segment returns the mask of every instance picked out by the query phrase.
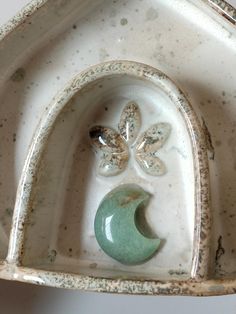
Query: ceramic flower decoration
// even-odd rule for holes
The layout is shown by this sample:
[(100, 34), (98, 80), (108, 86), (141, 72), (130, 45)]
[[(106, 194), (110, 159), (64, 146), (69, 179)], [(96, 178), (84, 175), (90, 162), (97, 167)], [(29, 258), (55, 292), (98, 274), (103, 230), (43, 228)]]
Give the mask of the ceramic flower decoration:
[(118, 132), (111, 128), (98, 125), (91, 128), (89, 133), (94, 150), (99, 153), (100, 161), (98, 169), (98, 173), (103, 176), (113, 176), (122, 172), (126, 169), (130, 156), (130, 150), (133, 149), (135, 158), (142, 170), (148, 174), (154, 176), (158, 176), (163, 175), (166, 171), (166, 167), (163, 161), (160, 160), (157, 155), (157, 151), (162, 147), (170, 135), (171, 129), (170, 124), (161, 122), (150, 126), (148, 129), (137, 138), (141, 125), (141, 116), (139, 106), (134, 102), (129, 102), (124, 108), (122, 112), (118, 126)]

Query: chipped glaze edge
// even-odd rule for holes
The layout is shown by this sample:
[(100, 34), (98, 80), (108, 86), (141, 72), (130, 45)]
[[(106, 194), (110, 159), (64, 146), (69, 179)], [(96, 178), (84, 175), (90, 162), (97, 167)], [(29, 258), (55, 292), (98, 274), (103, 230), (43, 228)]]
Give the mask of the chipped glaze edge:
[[(8, 254), (7, 258), (8, 266), (12, 265), (12, 267), (21, 266), (21, 261), (24, 250), (24, 232), (27, 219), (29, 214), (28, 209), (31, 199), (31, 192), (33, 189), (34, 181), (37, 177), (38, 163), (42, 155), (49, 136), (58, 115), (71, 98), (85, 86), (89, 83), (93, 82), (98, 79), (113, 75), (127, 75), (140, 78), (150, 82), (161, 88), (172, 101), (179, 110), (185, 122), (191, 140), (195, 177), (195, 218), (194, 241), (193, 257), (191, 271), (191, 277), (194, 282), (205, 280), (207, 279), (209, 255), (209, 244), (211, 223), (210, 218), (209, 174), (205, 138), (197, 118), (193, 110), (184, 95), (166, 75), (156, 69), (141, 63), (126, 61), (112, 61), (93, 66), (79, 74), (55, 97), (49, 106), (35, 134), (22, 174), (18, 189), (14, 213)], [(119, 279), (115, 279), (110, 282), (117, 285), (123, 281)], [(103, 281), (103, 279), (91, 278), (91, 281), (96, 280), (99, 284), (99, 280)], [(139, 284), (140, 280), (133, 280), (133, 284)], [(48, 282), (54, 285), (53, 281), (48, 278)], [(61, 272), (57, 272), (58, 276), (62, 276)], [(42, 271), (41, 274), (46, 273)]]

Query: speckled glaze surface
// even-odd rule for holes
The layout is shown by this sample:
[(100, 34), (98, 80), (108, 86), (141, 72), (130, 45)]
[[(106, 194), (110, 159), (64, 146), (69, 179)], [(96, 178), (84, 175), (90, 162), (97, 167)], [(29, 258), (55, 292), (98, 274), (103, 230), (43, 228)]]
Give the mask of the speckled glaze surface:
[[(215, 295), (236, 292), (235, 263), (236, 255), (235, 232), (235, 156), (234, 152), (235, 102), (234, 71), (236, 50), (235, 9), (223, 1), (147, 1), (123, 1), (105, 2), (107, 1), (34, 1), (5, 27), (0, 32), (0, 104), (2, 134), (0, 140), (5, 149), (1, 156), (1, 237), (0, 250), (2, 278), (67, 288), (135, 294), (150, 294)], [(63, 209), (56, 214), (59, 207), (55, 206), (55, 190), (49, 190), (58, 180), (51, 170), (59, 172), (69, 165), (76, 165), (73, 153), (64, 165), (60, 159), (52, 160), (53, 151), (47, 143), (57, 143), (60, 138), (67, 144), (77, 120), (73, 120), (69, 112), (75, 110), (78, 120), (81, 112), (76, 109), (76, 102), (69, 101), (81, 87), (83, 80), (85, 85), (94, 74), (94, 68), (85, 69), (99, 62), (124, 59), (142, 62), (154, 68), (136, 63), (144, 71), (132, 73), (151, 81), (155, 72), (160, 81), (165, 80), (165, 75), (160, 75), (156, 68), (169, 75), (186, 94), (198, 117), (194, 113), (183, 95), (178, 91), (180, 98), (170, 100), (178, 107), (189, 131), (182, 134), (187, 150), (183, 152), (177, 145), (174, 162), (187, 165), (188, 180), (195, 178), (186, 195), (190, 195), (182, 213), (177, 220), (181, 231), (177, 237), (187, 239), (186, 256), (175, 254), (182, 264), (160, 273), (165, 259), (175, 246), (170, 236), (155, 258), (143, 268), (138, 268), (128, 274), (128, 270), (105, 260), (92, 244), (86, 252), (83, 245), (88, 245), (81, 236), (82, 253), (70, 239), (87, 234), (79, 223), (88, 216), (78, 217), (78, 209), (70, 200), (79, 192), (68, 190), (65, 206), (71, 209), (68, 215)], [(132, 96), (120, 85), (115, 101), (123, 103), (109, 126), (122, 134), (122, 124), (117, 125), (127, 99), (139, 103), (145, 124), (141, 132), (133, 137), (141, 136), (152, 124), (148, 123), (150, 111), (143, 111), (145, 99), (140, 98), (140, 94), (134, 99), (140, 85), (134, 80), (135, 89)], [(166, 163), (168, 170), (166, 178), (172, 173), (170, 151), (172, 142), (177, 130), (172, 128), (169, 142), (160, 151), (160, 159)], [(134, 70), (129, 62), (115, 62), (110, 68), (107, 62), (98, 72), (104, 74), (103, 70), (122, 73)], [(126, 183), (125, 174), (130, 173), (136, 184), (130, 155), (126, 170), (112, 179), (113, 184)], [(94, 125), (105, 125), (112, 107), (104, 103), (104, 108), (108, 107), (107, 118), (91, 121), (90, 128)], [(211, 204), (213, 219), (210, 223), (208, 179), (208, 163), (210, 168)], [(72, 185), (76, 183), (74, 175), (63, 172), (59, 175)], [(139, 173), (141, 186), (150, 181), (144, 168)], [(159, 211), (165, 217), (164, 196), (161, 192)], [(158, 215), (154, 214), (159, 233), (164, 235), (163, 223), (158, 222)], [(59, 155), (71, 147), (64, 145), (55, 146)], [(78, 101), (85, 102), (90, 89), (85, 87), (84, 93)], [(22, 173), (15, 209), (16, 188)], [(69, 119), (72, 127), (63, 126), (65, 118)], [(120, 100), (121, 91), (126, 97), (125, 102)], [(217, 51), (217, 58), (212, 58), (212, 51)], [(83, 142), (79, 157), (86, 148)], [(68, 80), (83, 72), (67, 85)], [(162, 114), (155, 110), (155, 118)], [(190, 166), (191, 159), (194, 165), (194, 172)], [(165, 120), (159, 119), (153, 123), (160, 123)], [(164, 191), (163, 182), (158, 188)], [(208, 150), (208, 162), (206, 157), (206, 144)], [(188, 185), (187, 179), (182, 177), (183, 182)], [(46, 204), (45, 211), (38, 210)], [(104, 181), (99, 181), (109, 190)], [(191, 208), (191, 198), (195, 203)], [(186, 226), (190, 231), (185, 234)], [(58, 198), (58, 204), (64, 199)], [(89, 243), (94, 243), (91, 236)], [(81, 171), (75, 167), (73, 171)], [(59, 190), (65, 187), (60, 185)]]
[[(68, 191), (75, 187), (68, 184), (64, 186), (67, 176), (56, 172), (55, 144), (57, 148), (57, 153), (68, 150), (67, 146), (63, 145), (59, 149), (53, 134), (60, 134), (58, 118), (64, 123), (67, 118), (68, 123), (63, 125), (63, 130), (68, 129), (68, 134), (75, 133), (75, 126), (70, 132), (68, 124), (72, 127), (74, 117), (78, 117), (75, 124), (78, 133), (84, 138), (83, 132), (92, 134), (92, 138), (97, 138), (97, 127), (87, 128), (83, 125), (79, 130), (78, 126), (82, 123), (80, 116), (89, 125), (95, 121), (88, 114), (93, 109), (85, 110), (97, 99), (97, 104), (107, 102), (106, 92), (113, 90), (111, 101), (116, 93), (114, 87), (121, 85), (134, 87), (138, 83), (137, 89), (141, 90), (142, 95), (151, 94), (151, 90), (146, 90), (146, 86), (155, 87), (154, 99), (157, 93), (163, 92), (175, 112), (167, 111), (168, 119), (173, 115), (172, 132), (177, 131), (184, 146), (182, 148), (174, 138), (169, 149), (171, 152), (176, 144), (189, 158), (184, 158), (183, 165), (178, 171), (186, 171), (186, 179), (177, 179), (177, 184), (174, 189), (165, 196), (161, 197), (165, 189), (165, 180), (158, 186), (159, 178), (149, 183), (148, 176), (143, 179), (132, 168), (114, 182), (108, 180), (102, 181), (103, 186), (100, 192), (95, 172), (86, 172), (84, 178), (79, 169), (76, 177), (81, 177), (83, 184), (91, 188), (87, 191), (83, 188), (84, 194), (79, 194), (79, 198), (84, 197), (87, 202), (74, 209), (88, 214), (87, 219), (80, 222), (87, 225), (81, 226), (82, 233), (77, 233), (80, 244), (79, 250), (94, 252), (95, 260), (88, 265), (96, 265), (96, 273), (106, 276), (113, 277), (117, 275), (146, 278), (152, 276), (157, 276), (161, 279), (175, 277), (181, 280), (188, 278), (202, 279), (207, 277), (207, 267), (209, 252), (210, 224), (208, 174), (208, 169), (205, 138), (197, 119), (183, 93), (161, 72), (151, 67), (138, 63), (126, 61), (113, 61), (94, 66), (76, 76), (54, 100), (48, 107), (34, 137), (22, 174), (17, 194), (7, 261), (11, 264), (25, 265), (34, 263), (36, 267), (66, 270), (70, 262), (64, 260), (63, 254), (59, 254), (62, 241), (50, 248), (48, 256), (50, 264), (45, 263), (43, 258), (44, 252), (52, 238), (58, 237), (58, 226), (54, 236), (48, 235), (48, 229), (44, 230), (46, 223), (42, 212), (48, 212), (53, 205), (58, 213), (51, 218), (55, 222), (61, 210), (68, 212), (68, 205), (61, 209), (57, 206), (58, 192), (58, 186), (63, 185), (63, 189), (58, 194), (63, 195), (63, 190)], [(121, 268), (119, 264), (110, 269), (98, 251), (89, 246), (93, 241), (93, 232), (89, 227), (94, 218), (94, 212), (98, 204), (96, 200), (103, 199), (106, 189), (110, 190), (117, 185), (128, 182), (140, 184), (158, 197), (153, 199), (152, 205), (155, 211), (148, 219), (155, 220), (156, 202), (161, 202), (163, 207), (162, 216), (168, 209), (174, 215), (176, 209), (172, 209), (168, 200), (170, 194), (175, 201), (181, 203), (180, 213), (186, 210), (185, 215), (192, 210), (192, 223), (184, 223), (184, 216), (181, 217), (182, 226), (174, 219), (172, 225), (169, 219), (168, 229), (173, 235), (174, 243), (170, 236), (161, 254), (157, 255), (154, 265), (146, 265), (142, 268)], [(110, 134), (112, 149), (118, 146), (118, 152), (123, 149), (116, 136), (106, 130), (106, 135)], [(73, 140), (70, 135), (71, 141), (77, 143), (80, 153), (91, 150), (79, 140)], [(173, 162), (173, 168), (178, 168), (179, 161), (178, 152), (170, 157), (169, 164)], [(63, 171), (61, 167), (59, 172), (66, 173), (71, 167), (67, 161), (72, 157), (67, 156), (62, 158), (62, 163), (67, 165)], [(86, 261), (81, 253), (77, 257), (82, 260), (85, 270), (73, 266), (74, 272), (86, 272)], [(75, 161), (85, 169), (91, 154)], [(168, 185), (174, 185), (173, 178), (179, 175), (170, 170), (170, 174), (166, 178)], [(166, 131), (163, 122), (158, 129), (163, 131), (160, 144), (170, 131)], [(184, 229), (192, 229), (189, 237), (187, 232), (178, 237), (178, 228)], [(167, 266), (167, 260), (171, 259), (173, 251), (175, 258), (173, 266)], [(181, 257), (185, 251), (189, 251), (185, 257), (187, 264)], [(100, 106), (92, 115), (97, 115), (101, 111)], [(39, 219), (40, 235), (36, 232)], [(60, 137), (60, 141), (68, 143), (68, 138), (64, 139)], [(180, 132), (181, 125), (185, 130), (184, 134)], [(49, 166), (51, 157), (54, 161), (53, 165)], [(162, 107), (169, 105), (162, 100)], [(36, 243), (41, 240), (40, 250)], [(73, 251), (70, 244), (67, 251)], [(81, 190), (81, 185), (77, 184), (77, 189)], [(183, 201), (178, 195), (183, 193)], [(181, 268), (177, 268), (179, 263), (183, 264)], [(43, 179), (51, 173), (50, 178)], [(56, 201), (51, 197), (54, 193)], [(192, 142), (189, 149), (188, 141)], [(73, 116), (72, 120), (67, 112)], [(85, 143), (89, 142), (85, 136)], [(38, 266), (39, 261), (44, 264)], [(73, 150), (72, 156), (77, 153)], [(157, 219), (159, 229), (161, 226)], [(44, 249), (43, 242), (47, 244)], [(111, 265), (112, 261), (106, 260)], [(77, 214), (73, 214), (75, 220)], [(78, 264), (78, 258), (74, 262)], [(189, 177), (193, 179), (188, 182)], [(65, 195), (64, 200), (69, 196)], [(120, 99), (120, 95), (115, 98)], [(185, 244), (189, 242), (189, 247)], [(146, 141), (144, 146), (146, 150)]]

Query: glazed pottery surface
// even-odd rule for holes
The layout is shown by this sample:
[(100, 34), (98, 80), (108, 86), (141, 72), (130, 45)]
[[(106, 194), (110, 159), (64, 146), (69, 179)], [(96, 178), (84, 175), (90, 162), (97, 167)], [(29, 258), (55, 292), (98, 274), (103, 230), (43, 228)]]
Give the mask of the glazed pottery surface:
[[(112, 292), (152, 294), (184, 294), (205, 295), (234, 293), (236, 288), (235, 265), (236, 254), (235, 211), (235, 106), (236, 96), (234, 71), (236, 50), (235, 10), (223, 1), (164, 1), (160, 0), (140, 1), (112, 1), (39, 0), (33, 2), (4, 28), (0, 30), (0, 94), (1, 128), (0, 141), (2, 148), (0, 168), (1, 232), (0, 244), (1, 278), (54, 286)], [(160, 243), (157, 251), (146, 263), (138, 265), (124, 265), (106, 255), (99, 246), (95, 238), (94, 221), (97, 210), (103, 199), (111, 190), (124, 184), (135, 184), (151, 195), (150, 200), (145, 209), (145, 219)], [(171, 126), (164, 144), (157, 147), (155, 168), (145, 140), (157, 126)], [(109, 154), (101, 155), (93, 134), (104, 134), (110, 129), (117, 138), (115, 147)], [(124, 117), (138, 105), (139, 111), (131, 120), (135, 125), (128, 134), (125, 130)], [(112, 165), (111, 157), (114, 152), (120, 154)]]
[[(10, 251), (7, 258), (9, 263), (20, 263), (25, 266), (49, 270), (71, 271), (88, 275), (92, 274), (114, 278), (118, 276), (164, 279), (206, 278), (210, 238), (208, 170), (205, 139), (197, 118), (183, 94), (162, 72), (143, 64), (126, 61), (114, 61), (97, 65), (77, 75), (49, 105), (34, 137), (19, 185), (13, 219), (14, 225), (10, 242)], [(123, 184), (137, 184), (152, 195), (144, 216), (154, 233), (163, 239), (159, 252), (148, 262), (139, 266), (124, 266), (107, 257), (100, 249), (95, 238), (94, 227), (94, 218), (100, 203), (107, 193)], [(111, 127), (116, 124), (117, 118), (124, 115), (123, 104), (131, 100), (139, 104), (142, 115), (142, 128), (144, 132), (140, 130), (143, 148), (143, 161), (149, 160), (147, 153), (148, 145), (153, 145), (158, 150), (158, 154), (166, 164), (166, 171), (156, 176), (150, 175), (150, 166), (145, 173), (131, 154), (135, 147), (130, 147), (128, 164), (121, 173), (115, 173), (108, 177), (99, 171), (98, 166), (103, 155), (95, 158), (91, 145), (95, 139), (95, 146), (104, 143), (107, 151), (110, 142), (112, 152), (119, 154), (126, 148), (114, 129), (102, 127), (102, 134), (95, 125), (107, 125)], [(140, 142), (139, 137), (134, 144), (139, 153)], [(157, 129), (161, 135), (155, 141)], [(162, 143), (167, 137), (167, 142), (161, 150)], [(152, 137), (142, 136), (148, 132)]]

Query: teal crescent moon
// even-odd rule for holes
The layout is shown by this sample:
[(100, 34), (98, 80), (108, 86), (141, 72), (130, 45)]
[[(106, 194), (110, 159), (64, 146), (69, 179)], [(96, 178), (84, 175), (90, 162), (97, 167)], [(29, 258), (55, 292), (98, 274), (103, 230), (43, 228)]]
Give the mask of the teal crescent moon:
[(100, 204), (96, 214), (94, 223), (95, 235), (98, 243), (104, 252), (111, 257), (123, 264), (130, 265), (137, 265), (145, 262), (153, 256), (157, 250), (160, 244), (160, 239), (146, 237), (139, 226), (140, 221), (138, 221), (136, 213), (138, 208), (147, 206), (150, 196), (151, 195), (138, 186), (133, 184), (127, 184), (117, 187), (106, 195)]

